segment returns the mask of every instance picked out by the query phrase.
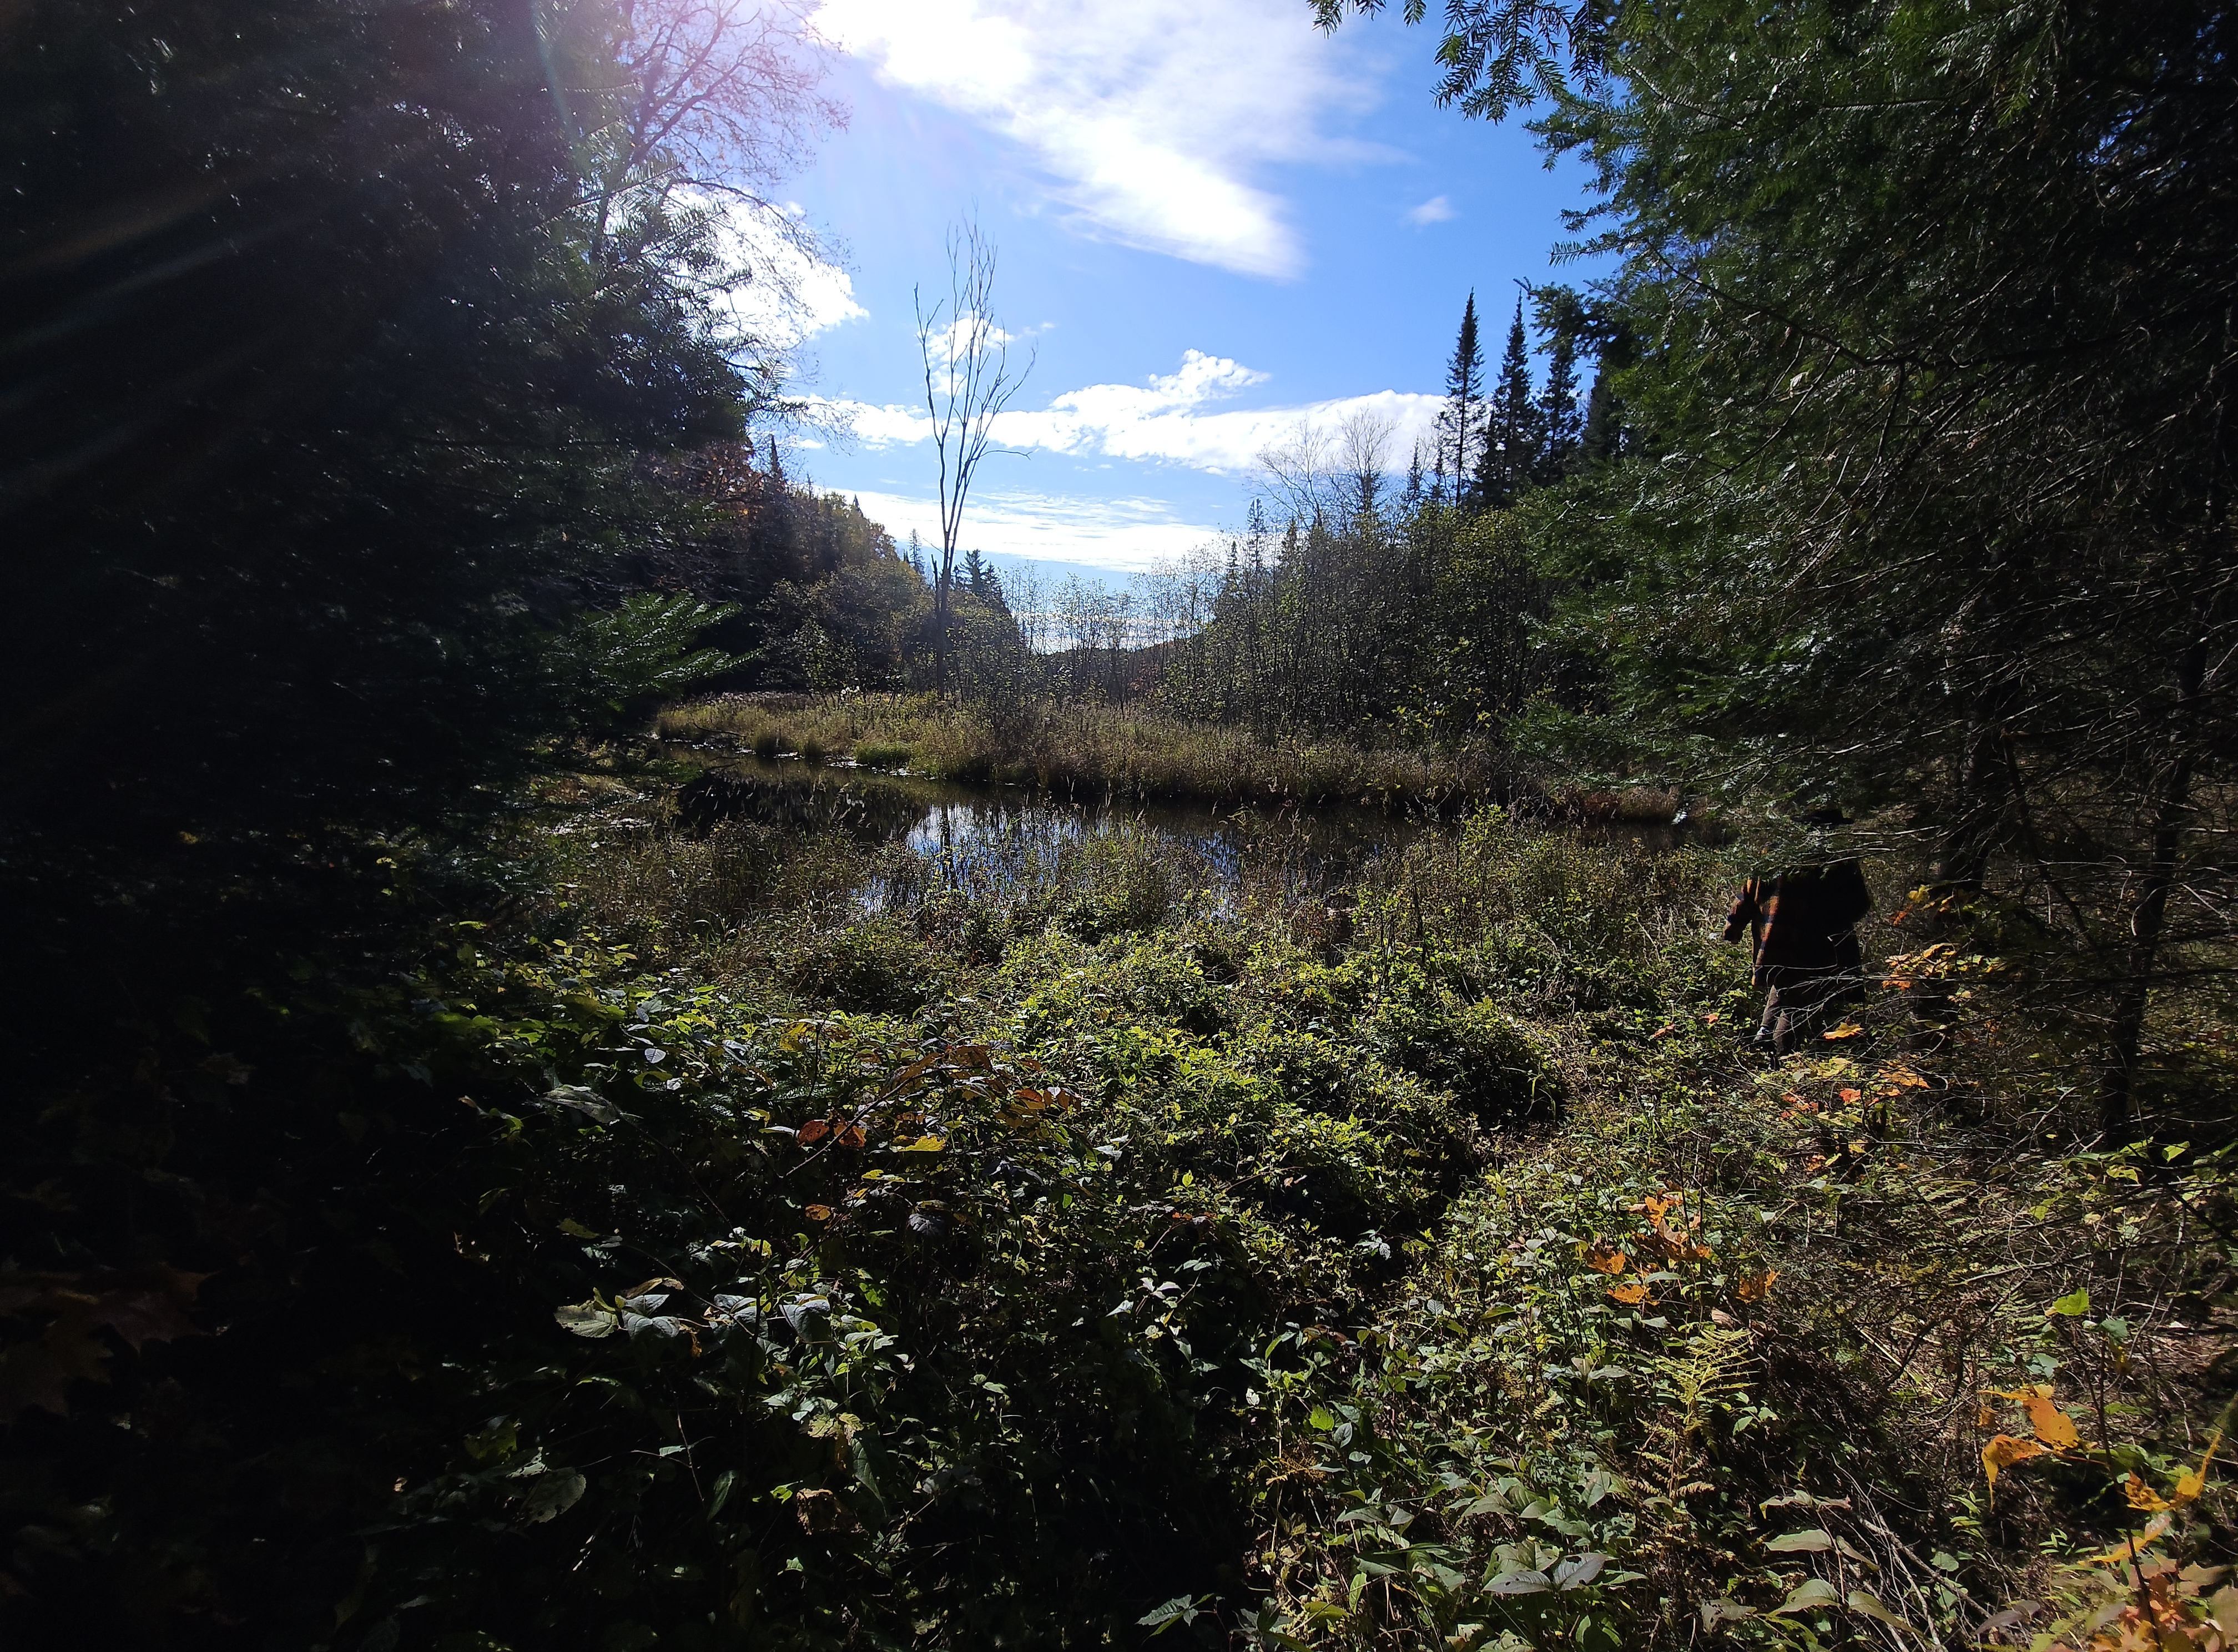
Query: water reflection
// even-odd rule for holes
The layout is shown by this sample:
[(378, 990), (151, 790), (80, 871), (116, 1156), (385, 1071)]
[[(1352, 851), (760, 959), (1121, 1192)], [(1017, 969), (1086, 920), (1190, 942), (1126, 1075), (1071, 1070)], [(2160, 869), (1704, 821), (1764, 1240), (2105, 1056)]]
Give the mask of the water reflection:
[(1422, 822), (1343, 806), (1274, 813), (1111, 798), (1089, 802), (1055, 798), (1023, 786), (970, 786), (925, 777), (743, 758), (701, 776), (679, 795), (679, 815), (688, 830), (705, 831), (723, 819), (752, 820), (793, 829), (844, 832), (864, 845), (898, 844), (917, 853), (944, 883), (997, 892), (1032, 880), (1065, 857), (1115, 835), (1149, 836), (1180, 877), (1217, 894), (1235, 890), (1247, 864), (1275, 871), (1282, 882), (1318, 888), (1348, 877), (1376, 856), (1404, 846), (1423, 830)]

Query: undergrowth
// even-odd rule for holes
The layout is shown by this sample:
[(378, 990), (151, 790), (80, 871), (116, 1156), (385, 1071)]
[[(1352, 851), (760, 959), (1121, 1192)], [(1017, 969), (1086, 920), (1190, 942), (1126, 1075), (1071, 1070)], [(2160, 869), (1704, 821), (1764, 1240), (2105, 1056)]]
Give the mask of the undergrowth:
[[(43, 1237), (17, 1242), (6, 1280), (5, 1602), (27, 1633), (76, 1621), (151, 1643), (483, 1648), (1089, 1646), (1180, 1635), (1201, 1644), (1403, 1648), (2067, 1644), (2220, 1646), (2225, 1504), (2210, 1456), (2235, 1268), (2222, 1150), (2208, 1139), (2076, 1144), (2069, 1091), (1977, 955), (1915, 956), (1811, 1052), (1775, 1068), (1747, 1055), (1746, 963), (1710, 939), (1725, 863), (1522, 828), (1495, 810), (1415, 840), (1331, 889), (1268, 833), (1226, 881), (1140, 827), (943, 859), (751, 823), (679, 831), (664, 789), (588, 777), (476, 870), (482, 916), (450, 915), (381, 979), (335, 952), (291, 955), (232, 1000), (174, 1005), (57, 1087), (8, 1188)], [(402, 902), (438, 868), (403, 844), (367, 860)], [(1952, 978), (1929, 1030), (1905, 993), (1924, 969)], [(136, 1250), (98, 1250), (127, 1209)]]

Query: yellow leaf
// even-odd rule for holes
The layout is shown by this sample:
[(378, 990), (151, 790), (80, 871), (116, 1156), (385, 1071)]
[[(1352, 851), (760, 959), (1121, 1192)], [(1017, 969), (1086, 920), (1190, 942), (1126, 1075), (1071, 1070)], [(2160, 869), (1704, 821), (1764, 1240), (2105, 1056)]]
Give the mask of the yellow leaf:
[(1976, 1429), (1986, 1430), (1994, 1428), (1996, 1423), (1996, 1410), (1984, 1400), (1977, 1404)]
[(1760, 1302), (1767, 1298), (1770, 1290), (1778, 1273), (1778, 1270), (1768, 1270), (1763, 1275), (1753, 1277), (1743, 1277), (1736, 1284), (1735, 1291), (1739, 1300), (1751, 1303)]
[(1646, 1284), (1643, 1281), (1607, 1288), (1606, 1294), (1614, 1300), (1626, 1306), (1639, 1306), (1647, 1300), (1649, 1289)]
[(833, 1214), (831, 1207), (819, 1204), (806, 1205), (804, 1213), (810, 1220), (819, 1224), (829, 1221)]
[(2077, 1563), (2081, 1565), (2121, 1565), (2131, 1562), (2167, 1531), (2172, 1518), (2171, 1512), (2158, 1513), (2143, 1529), (2131, 1537)]
[(1629, 1265), (1626, 1253), (1607, 1245), (1605, 1242), (1597, 1241), (1583, 1257), (1587, 1266), (1597, 1271), (1612, 1276), (1622, 1274)]
[(2010, 1435), (1999, 1434), (1983, 1448), (1982, 1457), (1987, 1480), (1992, 1491), (2000, 1471), (2037, 1456), (2045, 1454), (2045, 1448), (2034, 1441), (2022, 1439)]
[(902, 1151), (934, 1152), (944, 1151), (945, 1146), (945, 1138), (927, 1135), (903, 1145), (897, 1150)]
[(2157, 1512), (2170, 1508), (2171, 1504), (2155, 1492), (2133, 1471), (2128, 1475), (2123, 1488), (2127, 1503), (2131, 1509), (2145, 1512)]
[(2073, 1421), (2046, 1396), (2031, 1394), (2023, 1397), (2021, 1402), (2028, 1413), (2033, 1432), (2044, 1444), (2056, 1450), (2068, 1450), (2080, 1443), (2080, 1435)]
[(1846, 1021), (1821, 1035), (1824, 1041), (1837, 1041), (1860, 1037), (1865, 1030), (1860, 1025), (1852, 1021)]

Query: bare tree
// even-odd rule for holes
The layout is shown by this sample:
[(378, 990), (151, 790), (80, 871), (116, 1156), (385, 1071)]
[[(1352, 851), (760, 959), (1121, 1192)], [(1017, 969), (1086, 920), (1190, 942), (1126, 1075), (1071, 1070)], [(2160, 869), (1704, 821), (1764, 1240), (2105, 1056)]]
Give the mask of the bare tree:
[(1284, 441), (1263, 449), (1256, 457), (1277, 505), (1292, 523), (1308, 523), (1330, 512), (1340, 496), (1336, 483), (1340, 460), (1329, 432), (1309, 419), (1301, 419)]
[(919, 291), (912, 291), (924, 368), (926, 402), (937, 456), (942, 545), (935, 579), (936, 690), (945, 692), (953, 574), (967, 497), (981, 461), (993, 448), (994, 421), (1019, 389), (1034, 361), (1014, 375), (1008, 366), (1009, 335), (993, 320), (992, 304), (997, 255), (974, 223), (950, 231), (947, 244), (950, 292), (928, 313)]
[[(826, 45), (813, 29), (802, 0), (540, 0), (534, 17), (554, 99), (569, 133), (594, 221), (593, 251), (606, 252), (616, 216), (633, 197), (663, 202), (680, 191), (742, 206), (776, 229), (792, 223), (765, 193), (807, 159), (820, 132), (844, 123), (844, 109), (820, 91)], [(570, 63), (607, 64), (594, 83), (580, 83), (567, 72)]]
[(1354, 511), (1362, 515), (1374, 515), (1378, 508), (1386, 471), (1388, 448), (1396, 424), (1389, 415), (1367, 407), (1357, 408), (1339, 423), (1337, 443), (1345, 475), (1353, 483)]

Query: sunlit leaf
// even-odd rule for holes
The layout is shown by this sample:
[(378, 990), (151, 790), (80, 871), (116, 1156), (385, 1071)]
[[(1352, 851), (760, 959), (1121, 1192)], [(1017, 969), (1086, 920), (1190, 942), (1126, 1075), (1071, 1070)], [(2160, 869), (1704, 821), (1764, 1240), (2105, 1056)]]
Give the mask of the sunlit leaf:
[(2088, 1314), (2091, 1304), (2090, 1295), (2087, 1288), (2081, 1288), (2054, 1301), (2046, 1310), (2047, 1316), (2077, 1317)]
[(1844, 1040), (1857, 1038), (1865, 1032), (1861, 1025), (1852, 1021), (1845, 1021), (1821, 1035), (1823, 1039), (1830, 1042)]
[(1584, 1259), (1587, 1266), (1597, 1271), (1612, 1276), (1623, 1274), (1630, 1264), (1625, 1252), (1597, 1240), (1586, 1254)]
[(2127, 1476), (2123, 1484), (2124, 1496), (2129, 1507), (2140, 1512), (2154, 1513), (2169, 1509), (2173, 1505), (2156, 1493), (2133, 1471)]
[(1778, 1270), (1768, 1270), (1760, 1276), (1745, 1276), (1738, 1280), (1735, 1286), (1735, 1294), (1740, 1301), (1750, 1303), (1762, 1302), (1767, 1298), (1771, 1289), (1778, 1276)]
[(2126, 1564), (2131, 1562), (2167, 1532), (2173, 1517), (2173, 1511), (2164, 1511), (2155, 1515), (2146, 1525), (2130, 1537), (2076, 1563), (2083, 1566)]
[(612, 1311), (601, 1306), (594, 1299), (579, 1304), (566, 1305), (554, 1309), (553, 1318), (561, 1327), (578, 1336), (593, 1339), (606, 1337), (619, 1329), (619, 1317)]
[(1606, 1291), (1607, 1296), (1620, 1304), (1628, 1306), (1639, 1306), (1649, 1299), (1649, 1287), (1644, 1281), (1629, 1284), (1609, 1287)]
[(2047, 1448), (2033, 1441), (2000, 1433), (1983, 1447), (1982, 1458), (1987, 1480), (1992, 1490), (2001, 1471), (2017, 1463), (2044, 1454)]

